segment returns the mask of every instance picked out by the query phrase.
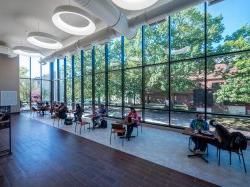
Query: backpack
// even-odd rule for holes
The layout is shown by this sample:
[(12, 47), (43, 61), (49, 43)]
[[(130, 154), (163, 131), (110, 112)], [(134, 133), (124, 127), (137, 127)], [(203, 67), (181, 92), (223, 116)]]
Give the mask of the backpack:
[(73, 123), (73, 119), (71, 118), (66, 118), (64, 124), (67, 125), (72, 125)]
[(247, 139), (242, 133), (238, 132), (232, 132), (231, 134), (231, 138), (230, 145), (231, 149), (240, 150), (238, 149), (242, 150), (246, 150), (247, 146)]
[(101, 119), (101, 123), (100, 128), (107, 128), (107, 121), (103, 119), (102, 121)]

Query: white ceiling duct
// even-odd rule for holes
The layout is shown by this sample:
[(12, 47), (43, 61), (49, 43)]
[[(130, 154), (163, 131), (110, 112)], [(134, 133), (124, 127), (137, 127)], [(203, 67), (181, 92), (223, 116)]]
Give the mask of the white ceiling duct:
[(114, 5), (108, 1), (106, 0), (75, 0), (75, 2), (79, 3), (83, 8), (95, 15), (101, 19), (109, 26), (121, 34), (126, 36), (126, 37), (131, 39), (132, 38), (136, 35), (136, 30), (128, 27), (128, 21), (125, 15)]
[(0, 54), (2, 54), (6, 55), (11, 58), (13, 58), (17, 56), (14, 52), (13, 54), (12, 48), (11, 50), (10, 48), (6, 46), (0, 45)]

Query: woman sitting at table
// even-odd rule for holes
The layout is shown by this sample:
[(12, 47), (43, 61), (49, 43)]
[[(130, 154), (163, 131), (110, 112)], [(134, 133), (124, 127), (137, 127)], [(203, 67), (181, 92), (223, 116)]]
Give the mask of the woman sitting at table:
[(137, 124), (139, 121), (139, 117), (136, 111), (132, 106), (130, 109), (131, 110), (125, 120), (125, 123), (129, 124), (127, 126), (127, 132), (126, 137), (129, 141), (131, 136), (131, 135), (133, 131), (133, 128), (137, 126)]
[(81, 108), (80, 104), (76, 104), (76, 110), (74, 112), (74, 119), (75, 117), (74, 121), (77, 122), (77, 121), (81, 122), (83, 113), (84, 112), (82, 106)]
[[(196, 119), (192, 120), (191, 125), (190, 123), (190, 128), (194, 131), (200, 132), (202, 130), (209, 130), (209, 126), (207, 122), (204, 119), (203, 114), (198, 113), (196, 116)], [(196, 151), (200, 152), (198, 151), (204, 152), (206, 150), (207, 144), (205, 141), (199, 138), (195, 137), (191, 137), (193, 142), (194, 142), (195, 146), (194, 149), (195, 153)]]

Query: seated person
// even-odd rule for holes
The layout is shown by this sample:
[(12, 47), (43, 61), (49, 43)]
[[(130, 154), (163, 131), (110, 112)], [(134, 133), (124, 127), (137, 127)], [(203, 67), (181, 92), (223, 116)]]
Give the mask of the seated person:
[(93, 117), (92, 121), (93, 119), (93, 127), (95, 128), (96, 126), (100, 126), (100, 123), (98, 123), (98, 120), (102, 120), (103, 118), (103, 117), (107, 116), (107, 111), (104, 105), (102, 104), (101, 104), (98, 109), (94, 116)]
[(58, 117), (61, 119), (66, 119), (67, 117), (67, 110), (68, 112), (67, 106), (63, 103), (61, 103), (58, 110)]
[(46, 103), (42, 105), (41, 109), (42, 113), (43, 116), (44, 114), (44, 112), (49, 110), (50, 108), (49, 102), (46, 102)]
[(55, 102), (53, 102), (52, 106), (51, 104), (50, 113), (51, 115), (58, 110), (58, 106), (59, 107), (57, 103)]
[[(194, 131), (209, 130), (209, 126), (207, 122), (204, 119), (203, 114), (199, 114), (199, 112), (196, 116), (196, 119), (192, 120), (191, 125), (190, 123), (190, 128)], [(192, 137), (192, 141), (193, 141), (195, 145), (194, 150), (195, 152), (198, 151), (204, 152), (205, 151), (207, 146), (207, 142), (205, 142), (205, 141), (201, 139), (196, 137)]]
[(76, 110), (74, 112), (74, 119), (75, 117), (74, 121), (76, 122), (77, 121), (81, 122), (82, 121), (82, 117), (83, 113), (84, 112), (82, 106), (81, 108), (80, 104), (76, 104)]
[(130, 109), (131, 110), (125, 120), (125, 123), (129, 124), (127, 126), (127, 131), (126, 138), (129, 140), (133, 131), (133, 128), (136, 127), (139, 120), (139, 117), (136, 111), (132, 106)]

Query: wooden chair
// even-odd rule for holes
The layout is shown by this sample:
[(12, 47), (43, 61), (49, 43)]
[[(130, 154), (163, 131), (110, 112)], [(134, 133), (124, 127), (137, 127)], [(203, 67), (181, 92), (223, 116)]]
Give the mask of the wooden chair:
[(88, 130), (89, 128), (89, 133), (90, 131), (90, 123), (86, 121), (80, 120), (82, 121), (77, 120), (79, 121), (75, 121), (75, 132), (76, 134), (77, 126), (78, 125), (80, 125), (80, 134), (81, 136), (82, 127), (84, 127), (84, 132), (85, 130), (85, 126), (88, 125), (89, 126)]
[(111, 124), (110, 140), (110, 146), (111, 144), (112, 134), (114, 134), (114, 140), (116, 136), (120, 136), (122, 139), (122, 146), (124, 145), (124, 141), (126, 133), (126, 130), (124, 126), (123, 128), (123, 124), (118, 122), (115, 122)]
[(53, 120), (53, 127), (56, 120), (57, 120), (58, 128), (60, 124), (63, 124), (64, 120), (65, 119), (61, 118), (57, 115), (56, 115)]

